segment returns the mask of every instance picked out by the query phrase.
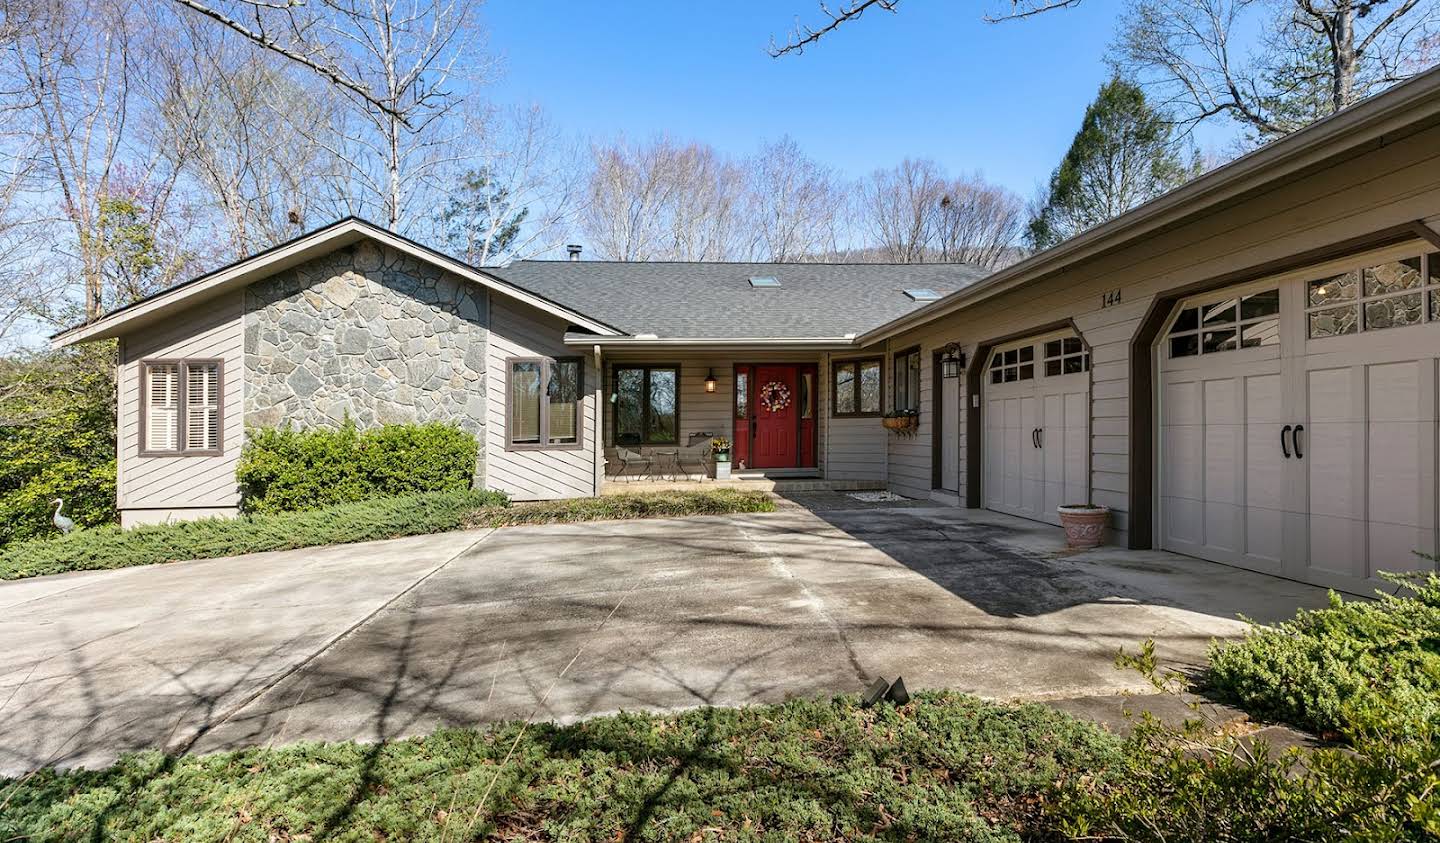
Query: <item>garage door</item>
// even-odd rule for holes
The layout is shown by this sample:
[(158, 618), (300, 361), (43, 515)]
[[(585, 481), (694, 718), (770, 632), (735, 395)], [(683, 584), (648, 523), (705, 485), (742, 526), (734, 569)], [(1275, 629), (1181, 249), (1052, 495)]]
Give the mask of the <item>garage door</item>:
[(1046, 336), (998, 347), (991, 353), (983, 386), (984, 456), (983, 496), (986, 508), (1058, 525), (1057, 506), (1088, 501), (1089, 356), (1079, 338), (1069, 334)]
[(1418, 246), (1218, 292), (1179, 303), (1160, 344), (1160, 538), (1165, 549), (1362, 594), (1374, 587), (1376, 573), (1430, 567), (1414, 553), (1436, 551), (1437, 392), (1440, 388), (1440, 257), (1422, 255)]

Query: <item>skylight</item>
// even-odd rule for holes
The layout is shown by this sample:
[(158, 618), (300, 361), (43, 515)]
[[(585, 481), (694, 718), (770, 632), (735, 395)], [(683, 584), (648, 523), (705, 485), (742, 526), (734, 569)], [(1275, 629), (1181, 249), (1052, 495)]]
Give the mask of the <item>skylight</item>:
[(779, 287), (780, 283), (777, 278), (770, 276), (761, 276), (759, 277), (750, 277), (749, 282), (752, 287), (761, 288)]
[(914, 301), (923, 302), (935, 301), (941, 298), (941, 294), (931, 289), (925, 288), (920, 289), (908, 289), (903, 292)]

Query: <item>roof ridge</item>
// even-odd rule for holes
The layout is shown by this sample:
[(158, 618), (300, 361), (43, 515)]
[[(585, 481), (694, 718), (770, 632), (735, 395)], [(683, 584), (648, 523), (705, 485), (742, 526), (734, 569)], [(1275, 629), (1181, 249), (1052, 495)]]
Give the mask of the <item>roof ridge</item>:
[(656, 260), (636, 261), (601, 259), (570, 260), (565, 258), (545, 259), (528, 258), (514, 261), (496, 269), (502, 269), (521, 264), (618, 264), (632, 266), (655, 265), (747, 266), (797, 267), (836, 266), (886, 267), (890, 268), (909, 267), (960, 267), (984, 270), (983, 266), (968, 262), (931, 262), (917, 263), (849, 261), (834, 262), (826, 261), (788, 262), (746, 261), (702, 261)]

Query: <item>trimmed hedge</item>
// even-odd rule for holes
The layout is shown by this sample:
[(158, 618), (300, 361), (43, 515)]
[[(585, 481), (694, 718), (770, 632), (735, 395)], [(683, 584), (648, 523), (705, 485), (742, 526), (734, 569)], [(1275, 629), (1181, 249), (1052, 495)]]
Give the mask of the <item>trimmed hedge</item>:
[(469, 528), (636, 518), (774, 511), (774, 501), (761, 492), (720, 489), (711, 491), (624, 495), (511, 505), (503, 492), (476, 490), (434, 492), (336, 505), (318, 510), (257, 514), (121, 529), (117, 525), (76, 531), (66, 536), (17, 544), (0, 551), (0, 579), (12, 579), (77, 570), (105, 569), (409, 536)]
[(321, 510), (208, 519), (123, 529), (113, 526), (76, 531), (64, 537), (20, 543), (0, 552), (0, 579), (12, 579), (77, 570), (105, 569), (383, 539), (461, 529), (475, 511), (503, 505), (508, 498), (498, 491), (464, 490), (420, 494), (337, 505)]
[(657, 518), (738, 513), (770, 512), (775, 510), (774, 499), (762, 492), (727, 489), (705, 491), (629, 494), (525, 503), (501, 507), (491, 507), (475, 512), (467, 523), (472, 526), (494, 527), (607, 520)]
[(287, 428), (251, 429), (235, 474), (242, 494), (242, 510), (253, 513), (270, 513), (319, 508), (335, 504), (417, 493), (466, 490), (472, 486), (479, 445), (475, 437), (450, 424), (439, 423), (386, 425), (361, 431), (348, 418), (339, 429), (294, 430)]

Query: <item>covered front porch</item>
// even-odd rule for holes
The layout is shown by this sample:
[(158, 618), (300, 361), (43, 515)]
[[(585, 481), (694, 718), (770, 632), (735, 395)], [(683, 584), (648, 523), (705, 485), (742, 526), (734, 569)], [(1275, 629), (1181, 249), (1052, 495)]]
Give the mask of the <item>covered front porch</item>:
[[(605, 348), (602, 353), (601, 430), (604, 464), (602, 491), (674, 488), (674, 484), (728, 484), (771, 491), (782, 481), (787, 486), (811, 482), (816, 490), (836, 491), (884, 488), (887, 437), (877, 413), (857, 414), (853, 392), (841, 398), (843, 413), (836, 415), (833, 400), (838, 365), (842, 389), (854, 391), (858, 373), (853, 352), (842, 356), (825, 349), (801, 350), (760, 347), (717, 349), (675, 347), (662, 349)], [(868, 355), (875, 373), (873, 389), (879, 391), (877, 354)], [(729, 477), (725, 476), (723, 448), (729, 444)]]

